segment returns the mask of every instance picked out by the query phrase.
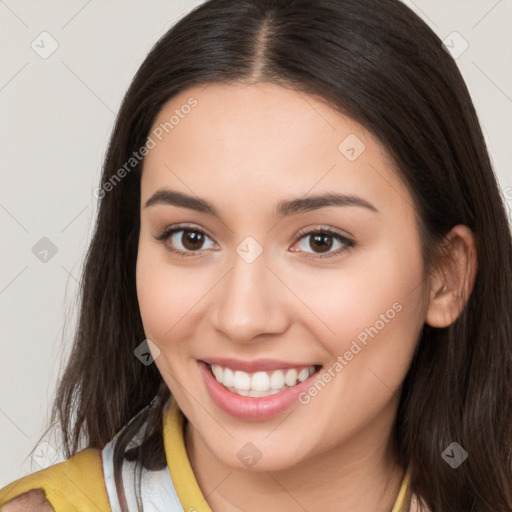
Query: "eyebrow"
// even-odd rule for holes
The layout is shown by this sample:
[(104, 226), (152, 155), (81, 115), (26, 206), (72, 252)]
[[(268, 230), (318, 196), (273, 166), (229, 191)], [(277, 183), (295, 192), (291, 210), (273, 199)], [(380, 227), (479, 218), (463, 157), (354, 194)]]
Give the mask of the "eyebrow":
[[(323, 194), (288, 200), (284, 200), (278, 203), (274, 211), (274, 218), (281, 218), (330, 206), (343, 207), (355, 206), (367, 209), (378, 214), (378, 209), (366, 200), (357, 196), (328, 192)], [(171, 205), (190, 209), (215, 216), (219, 216), (217, 209), (209, 202), (203, 199), (168, 189), (158, 189), (145, 204), (145, 208), (158, 204)]]

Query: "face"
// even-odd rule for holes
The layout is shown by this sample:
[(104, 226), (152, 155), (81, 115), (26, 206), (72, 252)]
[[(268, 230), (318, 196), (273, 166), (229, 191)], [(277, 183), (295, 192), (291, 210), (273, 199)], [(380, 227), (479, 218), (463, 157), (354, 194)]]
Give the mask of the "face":
[(400, 387), (409, 366), (427, 311), (420, 242), (413, 200), (393, 169), (380, 143), (360, 125), (314, 97), (271, 84), (241, 85), (211, 85), (185, 90), (166, 104), (153, 125), (151, 149), (145, 158), (141, 184), (141, 223), (137, 265), (137, 292), (145, 333), (160, 351), (155, 363), (189, 422), (195, 436), (218, 460), (233, 467), (247, 467), (247, 456), (261, 457), (257, 469), (285, 469), (338, 448), (357, 446), (362, 437), (385, 444), (395, 415)]

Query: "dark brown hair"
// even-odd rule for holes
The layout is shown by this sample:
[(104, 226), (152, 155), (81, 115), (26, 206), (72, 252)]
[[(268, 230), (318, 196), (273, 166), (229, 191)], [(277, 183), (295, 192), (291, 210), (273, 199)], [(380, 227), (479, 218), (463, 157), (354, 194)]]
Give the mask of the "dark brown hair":
[[(314, 95), (362, 124), (382, 142), (413, 198), (419, 219), (426, 270), (436, 263), (440, 243), (453, 226), (463, 223), (475, 233), (479, 266), (473, 291), (460, 317), (447, 329), (436, 329), (425, 325), (403, 385), (394, 431), (394, 442), (401, 465), (411, 468), (411, 487), (434, 512), (512, 511), (512, 239), (504, 204), (472, 101), (459, 70), (437, 36), (418, 16), (397, 0), (209, 0), (185, 16), (161, 38), (144, 60), (123, 100), (108, 149), (102, 177), (103, 186), (146, 141), (154, 121), (164, 104), (179, 92), (196, 84), (267, 81)], [(161, 427), (162, 408), (170, 394), (155, 365), (145, 366), (134, 356), (134, 350), (145, 338), (137, 301), (135, 274), (139, 228), (141, 163), (102, 198), (82, 277), (79, 322), (72, 352), (58, 388), (52, 419), (60, 422), (67, 457), (76, 452), (83, 437), (85, 446), (102, 448), (128, 420), (156, 397), (149, 416), (149, 427), (143, 449), (135, 454), (147, 468), (165, 466)], [(452, 469), (440, 455), (455, 440), (470, 456), (458, 469)]]

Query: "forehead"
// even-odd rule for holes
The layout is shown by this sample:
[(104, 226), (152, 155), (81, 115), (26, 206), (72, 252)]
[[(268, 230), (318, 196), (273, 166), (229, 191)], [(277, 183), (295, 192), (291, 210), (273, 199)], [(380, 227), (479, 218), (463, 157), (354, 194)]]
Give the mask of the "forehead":
[(338, 112), (318, 98), (273, 84), (260, 83), (251, 85), (213, 84), (186, 89), (166, 103), (155, 120), (150, 134), (156, 144), (145, 157), (142, 181), (142, 200), (159, 188), (167, 187), (206, 197), (223, 194), (225, 200), (266, 199), (271, 203), (288, 196), (298, 196), (329, 191), (363, 196), (378, 208), (396, 206), (397, 200), (411, 204), (412, 200), (391, 164), (389, 157), (377, 139), (354, 120)]

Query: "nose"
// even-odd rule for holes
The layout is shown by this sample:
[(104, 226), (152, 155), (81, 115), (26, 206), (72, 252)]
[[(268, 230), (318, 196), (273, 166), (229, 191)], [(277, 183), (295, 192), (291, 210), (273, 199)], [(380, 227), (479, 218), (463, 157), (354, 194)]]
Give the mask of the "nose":
[(212, 321), (214, 328), (236, 343), (245, 343), (249, 342), (259, 335), (283, 333), (288, 329), (290, 312), (287, 302), (291, 298), (287, 295), (283, 284), (267, 266), (268, 262), (263, 254), (250, 264), (237, 254), (233, 258), (232, 268), (222, 280), (218, 288), (216, 300), (212, 304)]

